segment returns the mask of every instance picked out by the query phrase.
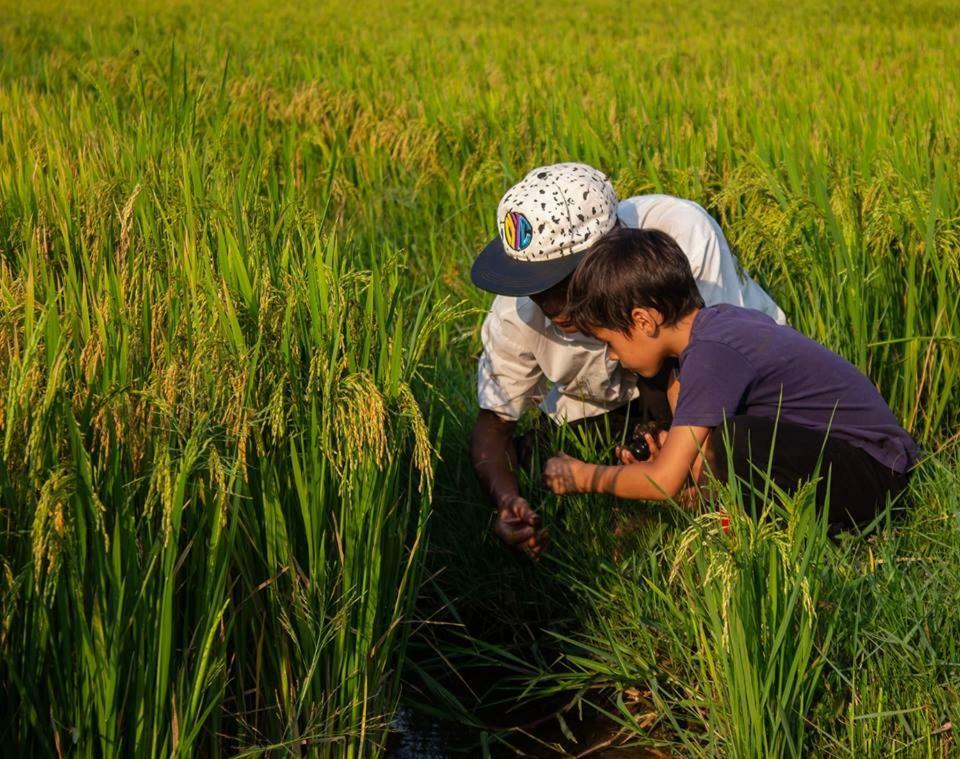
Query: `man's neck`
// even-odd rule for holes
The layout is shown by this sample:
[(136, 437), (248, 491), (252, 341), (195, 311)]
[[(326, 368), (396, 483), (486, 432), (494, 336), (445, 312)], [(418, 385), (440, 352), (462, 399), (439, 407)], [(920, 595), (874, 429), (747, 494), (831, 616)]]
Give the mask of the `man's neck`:
[(698, 308), (693, 310), (683, 317), (675, 324), (665, 329), (664, 338), (664, 343), (670, 356), (677, 357), (683, 352), (689, 344), (691, 336), (694, 320), (701, 309)]

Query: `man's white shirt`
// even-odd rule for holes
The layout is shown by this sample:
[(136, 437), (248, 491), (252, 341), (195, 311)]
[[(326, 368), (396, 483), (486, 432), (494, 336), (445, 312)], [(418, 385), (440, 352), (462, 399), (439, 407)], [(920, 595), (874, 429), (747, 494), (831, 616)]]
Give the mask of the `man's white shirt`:
[[(492, 411), (505, 420), (515, 420), (536, 404), (556, 421), (572, 421), (605, 413), (632, 400), (638, 395), (636, 374), (607, 359), (604, 343), (580, 333), (568, 335), (555, 328), (533, 301), (526, 297), (496, 296), (481, 329), (483, 349), (478, 365), (478, 401), (480, 408)], [(664, 195), (643, 195), (621, 201), (616, 210), (620, 223), (627, 227), (660, 230), (672, 236), (689, 259), (694, 278), (707, 306), (725, 303), (762, 310), (783, 325), (785, 315), (764, 290), (740, 269), (716, 221), (697, 203)]]

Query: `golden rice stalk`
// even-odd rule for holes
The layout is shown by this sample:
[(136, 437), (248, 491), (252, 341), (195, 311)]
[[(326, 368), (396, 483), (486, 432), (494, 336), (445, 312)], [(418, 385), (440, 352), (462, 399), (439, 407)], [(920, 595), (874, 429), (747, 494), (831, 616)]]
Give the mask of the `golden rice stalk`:
[(333, 436), (333, 449), (327, 453), (340, 477), (341, 492), (345, 492), (351, 488), (352, 475), (362, 462), (372, 460), (381, 469), (388, 456), (388, 419), (385, 399), (369, 372), (362, 371), (344, 376), (338, 386), (332, 422)]
[(211, 484), (215, 491), (215, 496), (218, 510), (220, 528), (226, 527), (227, 513), (228, 486), (226, 468), (219, 455), (215, 446), (211, 445), (207, 461)]
[[(162, 511), (162, 528), (164, 547), (168, 545), (169, 539), (172, 529), (172, 518), (174, 479), (171, 470), (172, 464), (167, 446), (162, 445), (153, 462), (151, 481), (151, 487), (159, 499)], [(150, 507), (149, 512), (152, 512), (153, 499), (149, 499)], [(144, 515), (148, 518), (152, 514), (148, 513)]]
[(281, 379), (275, 384), (268, 407), (268, 417), (270, 430), (276, 440), (282, 438), (286, 428), (286, 409), (284, 388), (287, 380), (286, 372)]
[(324, 351), (320, 350), (315, 350), (312, 355), (309, 364), (308, 377), (305, 392), (307, 396), (320, 392), (323, 388), (326, 381), (329, 368), (329, 361)]
[(118, 215), (121, 227), (120, 241), (118, 251), (118, 258), (123, 259), (129, 251), (131, 223), (135, 202), (143, 187), (138, 183), (125, 203), (123, 209), (118, 211)]
[[(771, 544), (775, 550), (784, 576), (789, 578), (800, 577), (801, 599), (805, 612), (803, 620), (808, 626), (813, 624), (815, 612), (809, 580), (799, 564), (800, 559), (792, 555), (791, 549), (799, 538), (796, 534), (797, 520), (789, 519), (786, 532), (774, 521), (765, 515), (756, 520), (739, 510), (732, 510), (729, 514), (715, 510), (701, 515), (682, 534), (673, 559), (668, 577), (671, 585), (681, 578), (684, 567), (692, 566), (694, 557), (702, 551), (707, 551), (707, 563), (705, 572), (698, 585), (702, 587), (716, 583), (721, 591), (722, 641), (724, 646), (729, 645), (729, 613), (738, 576), (741, 572), (740, 562), (744, 553), (750, 553), (763, 543)], [(798, 508), (815, 495), (816, 481), (804, 485), (787, 504), (788, 508)], [(730, 519), (729, 528), (724, 528), (723, 517)]]
[(62, 564), (63, 549), (71, 529), (69, 521), (67, 504), (74, 491), (75, 482), (73, 472), (68, 467), (62, 466), (51, 473), (41, 489), (34, 515), (32, 530), (32, 549), (34, 576), (36, 582), (45, 584), (45, 595), (52, 592)]
[(409, 385), (402, 382), (399, 387), (399, 413), (408, 424), (413, 437), (413, 461), (420, 474), (418, 489), (422, 492), (431, 490), (433, 479), (433, 462), (434, 450), (429, 437), (429, 431), (418, 403)]

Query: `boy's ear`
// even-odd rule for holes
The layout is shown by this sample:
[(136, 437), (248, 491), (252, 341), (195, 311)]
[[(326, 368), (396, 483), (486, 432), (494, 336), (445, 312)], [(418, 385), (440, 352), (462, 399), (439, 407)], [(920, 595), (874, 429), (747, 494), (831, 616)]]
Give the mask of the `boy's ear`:
[(634, 329), (638, 330), (648, 337), (656, 337), (663, 320), (661, 314), (655, 309), (644, 307), (637, 307), (632, 310), (631, 315), (634, 325)]

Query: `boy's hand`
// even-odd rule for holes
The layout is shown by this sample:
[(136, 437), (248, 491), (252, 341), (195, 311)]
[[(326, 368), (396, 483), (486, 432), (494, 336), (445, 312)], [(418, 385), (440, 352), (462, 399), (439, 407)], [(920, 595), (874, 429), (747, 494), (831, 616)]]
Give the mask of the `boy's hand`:
[(521, 549), (534, 559), (538, 558), (548, 541), (549, 536), (548, 531), (539, 529), (540, 517), (532, 508), (527, 500), (518, 495), (504, 500), (499, 508), (494, 531), (507, 548)]
[(559, 495), (582, 492), (583, 490), (580, 483), (580, 477), (584, 462), (562, 453), (557, 456), (551, 458), (547, 461), (542, 474), (543, 481), (554, 493)]
[[(646, 461), (651, 462), (655, 461), (661, 449), (666, 441), (669, 430), (664, 429), (658, 431), (656, 437), (650, 433), (645, 433), (644, 437), (647, 443), (650, 454)], [(640, 463), (626, 446), (620, 447), (615, 448), (615, 456), (619, 462), (626, 465)]]

